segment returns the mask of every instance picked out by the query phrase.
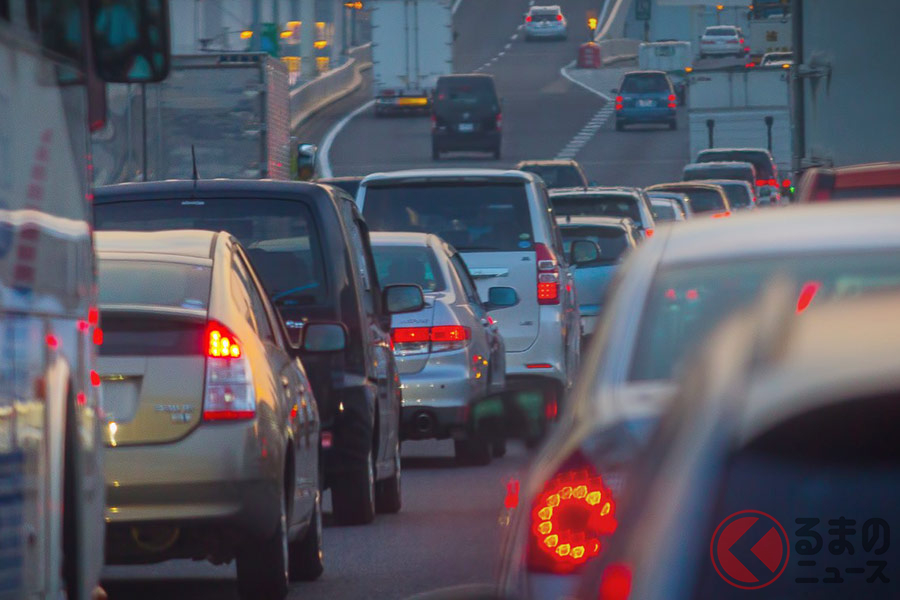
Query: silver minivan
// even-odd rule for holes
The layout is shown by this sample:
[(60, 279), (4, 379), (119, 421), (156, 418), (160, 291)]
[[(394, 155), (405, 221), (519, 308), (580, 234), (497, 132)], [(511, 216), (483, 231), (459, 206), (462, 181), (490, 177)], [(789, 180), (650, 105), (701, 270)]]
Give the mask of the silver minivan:
[(360, 184), (357, 200), (371, 231), (412, 231), (439, 235), (461, 253), (477, 285), (480, 296), (487, 301), (490, 287), (514, 287), (520, 299), (517, 305), (492, 311), (506, 344), (506, 375), (508, 389), (539, 390), (543, 396), (542, 414), (538, 417), (539, 429), (530, 431), (525, 437), (540, 438), (546, 420), (555, 418), (559, 401), (572, 382), (577, 369), (580, 343), (580, 317), (575, 295), (574, 272), (563, 246), (543, 182), (536, 176), (526, 172), (480, 169), (423, 169), (369, 175)]

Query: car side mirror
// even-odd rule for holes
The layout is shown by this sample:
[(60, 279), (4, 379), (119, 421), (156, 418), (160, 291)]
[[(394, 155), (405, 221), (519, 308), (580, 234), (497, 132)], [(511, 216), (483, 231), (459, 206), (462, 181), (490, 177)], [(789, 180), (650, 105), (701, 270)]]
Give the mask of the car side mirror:
[(296, 160), (297, 172), (297, 179), (303, 181), (311, 181), (316, 175), (316, 170), (318, 159), (318, 146), (308, 143), (302, 143), (297, 146), (297, 156)]
[(590, 240), (573, 240), (570, 251), (570, 262), (577, 267), (598, 261), (601, 256), (601, 250), (597, 243)]
[[(88, 15), (94, 65), (101, 80), (110, 83), (151, 83), (161, 81), (167, 77), (170, 67), (170, 40), (168, 2), (109, 2), (105, 0), (90, 0), (88, 4)], [(71, 15), (53, 15), (58, 18), (72, 19)]]
[(520, 300), (517, 291), (511, 287), (491, 287), (488, 291), (488, 301), (485, 305), (485, 308), (490, 311), (516, 306)]
[(302, 351), (318, 353), (336, 352), (344, 350), (347, 344), (347, 333), (344, 325), (337, 323), (308, 323), (303, 329), (303, 338)]
[(387, 313), (391, 315), (396, 314), (400, 314), (421, 311), (425, 306), (425, 302), (423, 290), (420, 286), (412, 284), (398, 284), (385, 287), (383, 291), (383, 304)]

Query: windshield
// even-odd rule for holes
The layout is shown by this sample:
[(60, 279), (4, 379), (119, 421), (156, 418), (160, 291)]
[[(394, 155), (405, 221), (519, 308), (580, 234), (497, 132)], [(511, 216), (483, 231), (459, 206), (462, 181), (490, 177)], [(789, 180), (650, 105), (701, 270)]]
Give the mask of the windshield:
[(445, 290), (445, 284), (436, 258), (430, 247), (408, 246), (389, 246), (376, 244), (372, 247), (379, 281), (383, 286), (399, 284), (417, 284), (426, 292), (433, 292)]
[(610, 263), (619, 261), (629, 246), (627, 234), (621, 227), (613, 226), (578, 226), (569, 225), (561, 227), (565, 251), (570, 252), (572, 242), (576, 240), (587, 240), (594, 241), (600, 248), (600, 262)]
[(98, 204), (95, 208), (95, 226), (99, 230), (153, 231), (179, 229), (197, 229), (215, 231), (228, 231), (242, 243), (271, 299), (278, 305), (289, 306), (324, 305), (328, 297), (319, 234), (309, 209), (303, 202), (253, 198), (241, 199), (222, 199), (190, 200), (164, 199)]
[(738, 267), (732, 263), (662, 268), (655, 278), (648, 297), (630, 369), (630, 380), (635, 381), (671, 379), (696, 350), (696, 345), (723, 319), (738, 309), (747, 307), (754, 302), (768, 280), (778, 273), (798, 282), (798, 296), (805, 290), (804, 295), (812, 294), (812, 303), (817, 304), (882, 288), (900, 288), (900, 263), (896, 254), (875, 255), (866, 253), (835, 256), (818, 256), (775, 257), (742, 261)]
[(582, 187), (586, 184), (579, 171), (574, 165), (523, 165), (519, 170), (533, 173), (541, 177), (544, 181), (547, 187), (551, 189), (559, 188)]
[(571, 196), (559, 195), (550, 196), (555, 214), (559, 216), (603, 216), (626, 217), (631, 218), (637, 224), (643, 223), (638, 205), (639, 199), (631, 195), (615, 194), (608, 195), (575, 195)]
[(753, 164), (757, 172), (757, 176), (761, 179), (770, 179), (775, 177), (775, 173), (771, 159), (765, 152), (749, 150), (705, 150), (700, 153), (696, 162), (717, 162), (724, 161), (747, 162)]
[(370, 185), (366, 188), (363, 212), (371, 231), (405, 231), (435, 233), (462, 252), (532, 250), (534, 241), (529, 210), (529, 204), (524, 184), (441, 183), (386, 185)]

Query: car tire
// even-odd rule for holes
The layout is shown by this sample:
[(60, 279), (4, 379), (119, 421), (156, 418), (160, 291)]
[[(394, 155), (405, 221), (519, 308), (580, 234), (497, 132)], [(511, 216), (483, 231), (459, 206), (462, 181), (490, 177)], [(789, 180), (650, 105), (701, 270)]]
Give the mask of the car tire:
[(314, 507), (314, 511), (306, 534), (299, 540), (288, 544), (288, 569), (290, 581), (313, 581), (319, 578), (324, 570), (324, 563), (322, 543), (323, 535), (321, 499), (321, 492), (317, 492)]
[(505, 456), (507, 452), (507, 440), (503, 437), (499, 437), (491, 442), (491, 453), (493, 458), (501, 458)]
[(237, 551), (236, 562), (238, 597), (242, 600), (282, 600), (288, 593), (288, 562), (287, 515), (284, 495), (280, 493), (280, 513), (275, 532), (268, 539), (260, 541), (255, 539), (244, 542)]
[(395, 446), (395, 454), (394, 458), (395, 466), (395, 471), (390, 477), (376, 482), (375, 497), (375, 502), (376, 512), (393, 514), (397, 513), (401, 510), (402, 504), (401, 467), (401, 456), (399, 440)]
[(463, 440), (454, 440), (455, 457), (458, 464), (469, 466), (487, 466), (491, 461), (492, 454), (490, 442), (479, 438), (468, 438)]
[(332, 496), (333, 510), (335, 521), (341, 525), (362, 525), (370, 523), (374, 520), (375, 510), (375, 477), (373, 452), (371, 447), (368, 452), (365, 465), (361, 468), (344, 473), (332, 485)]
[(677, 120), (673, 119), (669, 121), (668, 126), (670, 130), (677, 130)]

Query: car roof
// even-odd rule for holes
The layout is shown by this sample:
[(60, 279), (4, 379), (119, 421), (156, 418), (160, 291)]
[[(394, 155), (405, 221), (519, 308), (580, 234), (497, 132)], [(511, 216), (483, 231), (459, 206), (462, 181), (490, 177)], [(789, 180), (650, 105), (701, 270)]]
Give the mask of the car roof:
[(332, 177), (316, 179), (314, 183), (323, 183), (327, 184), (333, 182), (353, 182), (362, 181), (364, 178), (364, 176), (341, 176), (337, 177)]
[(410, 232), (370, 232), (370, 238), (372, 245), (387, 246), (429, 246), (433, 242), (432, 238), (439, 239), (436, 235), (428, 233)]
[(361, 183), (367, 185), (372, 183), (393, 182), (439, 181), (470, 180), (474, 182), (481, 180), (507, 180), (513, 182), (537, 182), (536, 174), (515, 170), (486, 169), (478, 168), (455, 168), (453, 169), (416, 169), (374, 173), (366, 176)]
[(531, 12), (542, 12), (561, 11), (561, 7), (558, 5), (535, 5), (530, 7)]
[(615, 226), (623, 228), (634, 228), (634, 222), (629, 217), (581, 216), (559, 216), (555, 218), (560, 227), (592, 225), (601, 226)]
[(438, 80), (460, 80), (483, 79), (488, 79), (493, 81), (494, 79), (493, 75), (484, 73), (466, 73), (462, 74), (452, 74), (442, 75), (438, 77)]
[(684, 167), (684, 171), (712, 168), (714, 169), (719, 168), (742, 168), (751, 169), (755, 168), (752, 163), (745, 161), (710, 161), (706, 162), (690, 163)]
[(763, 153), (772, 158), (772, 155), (770, 151), (764, 148), (752, 147), (716, 147), (702, 150), (698, 152), (698, 156), (706, 154), (721, 152), (748, 152)]
[(625, 73), (624, 77), (638, 76), (645, 75), (658, 75), (667, 76), (667, 73), (665, 71), (657, 70), (636, 70)]
[(661, 244), (665, 245), (660, 257), (660, 265), (697, 264), (713, 263), (778, 255), (793, 255), (828, 251), (900, 250), (900, 236), (896, 236), (896, 223), (900, 222), (900, 204), (895, 201), (861, 201), (850, 203), (824, 203), (820, 205), (791, 206), (778, 209), (753, 211), (731, 219), (695, 219), (651, 239), (651, 246)]
[(674, 198), (664, 197), (650, 197), (651, 204), (667, 205), (671, 205), (678, 206), (680, 209), (680, 204)]
[(610, 187), (590, 186), (592, 187), (560, 188), (547, 190), (551, 198), (557, 196), (587, 196), (585, 197), (598, 196), (620, 195), (625, 196), (640, 196), (641, 189), (632, 187)]
[(727, 186), (740, 186), (748, 188), (752, 190), (750, 183), (744, 180), (734, 179), (706, 179), (702, 180), (691, 180), (703, 183), (707, 183), (711, 185), (716, 185), (724, 187)]
[(329, 195), (325, 188), (309, 182), (265, 180), (220, 179), (196, 180), (173, 180), (142, 182), (130, 182), (96, 187), (94, 190), (95, 202), (146, 199), (158, 199), (162, 197), (189, 198), (193, 196), (213, 197), (217, 194), (246, 194), (259, 193), (282, 196), (287, 199), (301, 195), (307, 199), (315, 197), (325, 197)]
[(526, 166), (575, 166), (579, 164), (573, 159), (534, 159), (532, 160), (523, 160), (516, 164), (516, 168), (519, 169)]
[(701, 182), (706, 180), (698, 180), (694, 181), (670, 182), (652, 185), (644, 189), (649, 194), (656, 191), (666, 191), (671, 188), (676, 190), (679, 188), (692, 188), (713, 190), (718, 191), (722, 191), (720, 186), (703, 182)]
[(120, 231), (95, 231), (94, 236), (95, 249), (99, 254), (118, 253), (133, 253), (177, 256), (185, 258), (204, 259), (208, 260), (214, 258), (214, 247), (219, 236), (231, 237), (227, 232), (218, 232), (186, 229), (148, 232)]

